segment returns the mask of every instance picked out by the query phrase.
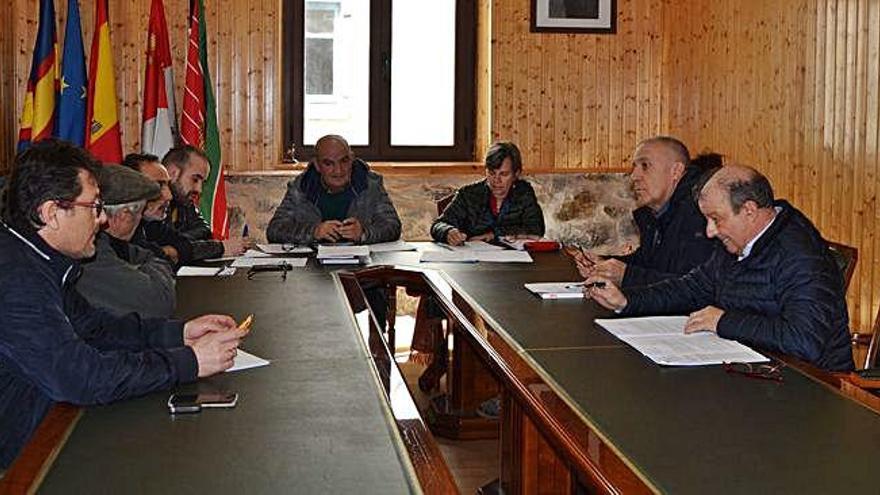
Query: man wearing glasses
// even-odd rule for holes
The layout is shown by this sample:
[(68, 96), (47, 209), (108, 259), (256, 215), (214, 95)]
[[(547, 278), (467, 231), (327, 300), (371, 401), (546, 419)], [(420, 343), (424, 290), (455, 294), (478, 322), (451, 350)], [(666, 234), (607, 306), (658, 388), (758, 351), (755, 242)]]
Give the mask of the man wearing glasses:
[(587, 289), (589, 296), (605, 307), (627, 315), (672, 314), (690, 314), (684, 332), (710, 331), (759, 349), (791, 355), (827, 370), (846, 371), (853, 369), (843, 278), (819, 232), (805, 216), (786, 201), (775, 201), (769, 181), (754, 169), (742, 166), (726, 166), (708, 172), (695, 189), (700, 210), (707, 219), (706, 235), (722, 242), (709, 260), (683, 276), (640, 288), (618, 288), (607, 278), (596, 276), (587, 279), (587, 283), (602, 282), (606, 284)]
[(173, 269), (167, 261), (130, 242), (149, 202), (160, 195), (160, 186), (145, 176), (129, 168), (118, 166), (109, 166), (101, 169), (99, 183), (107, 220), (106, 228), (96, 236), (96, 257), (83, 264), (83, 274), (76, 285), (77, 290), (92, 304), (119, 314), (135, 312), (144, 317), (171, 317), (175, 306), (175, 283)]
[(79, 274), (79, 260), (95, 255), (95, 237), (106, 219), (96, 178), (100, 165), (84, 151), (68, 143), (48, 140), (34, 144), (18, 156), (3, 195), (2, 222), (0, 226), (0, 383), (0, 471), (9, 466), (54, 402), (61, 401), (81, 405), (103, 404), (148, 393), (221, 372), (231, 366), (243, 333), (229, 316), (207, 315), (185, 322), (160, 319), (145, 319), (133, 314), (118, 317), (87, 303), (72, 286)]

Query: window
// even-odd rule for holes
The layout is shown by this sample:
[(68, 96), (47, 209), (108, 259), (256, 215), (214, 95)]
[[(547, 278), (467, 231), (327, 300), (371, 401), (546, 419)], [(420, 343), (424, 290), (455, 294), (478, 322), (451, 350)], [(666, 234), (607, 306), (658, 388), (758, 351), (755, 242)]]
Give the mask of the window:
[(294, 146), (296, 159), (303, 160), (311, 158), (315, 141), (324, 134), (339, 134), (345, 136), (358, 156), (371, 160), (473, 160), (475, 6), (472, 0), (284, 0), (283, 65), (284, 141)]

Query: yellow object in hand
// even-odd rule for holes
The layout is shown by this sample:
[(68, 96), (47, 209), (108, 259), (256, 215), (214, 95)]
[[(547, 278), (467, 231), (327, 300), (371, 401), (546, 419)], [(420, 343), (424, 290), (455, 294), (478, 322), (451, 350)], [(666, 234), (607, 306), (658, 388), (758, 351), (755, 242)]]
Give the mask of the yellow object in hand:
[(246, 333), (243, 335), (247, 335), (250, 331), (254, 316), (253, 314), (249, 314), (246, 319), (241, 322), (238, 327), (239, 330), (242, 330)]

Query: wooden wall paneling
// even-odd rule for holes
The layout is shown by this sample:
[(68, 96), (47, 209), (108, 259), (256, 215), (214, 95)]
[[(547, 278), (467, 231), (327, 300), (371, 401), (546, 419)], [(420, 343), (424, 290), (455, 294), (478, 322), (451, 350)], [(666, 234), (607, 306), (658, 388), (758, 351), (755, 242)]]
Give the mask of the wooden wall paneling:
[(581, 105), (583, 98), (583, 66), (582, 62), (583, 50), (582, 37), (572, 35), (567, 38), (567, 63), (568, 70), (574, 72), (573, 76), (567, 78), (565, 92), (566, 119), (564, 124), (568, 130), (566, 146), (567, 158), (567, 167), (572, 168), (578, 168), (584, 166), (584, 161), (582, 156), (583, 124), (582, 115), (584, 111)]
[(475, 159), (479, 160), (484, 156), (492, 140), (491, 131), (491, 117), (492, 80), (491, 71), (493, 38), (491, 30), (491, 24), (493, 6), (491, 0), (477, 0), (476, 71), (476, 102), (475, 143)]
[(580, 37), (580, 43), (582, 58), (578, 68), (583, 75), (581, 80), (582, 92), (579, 108), (581, 122), (580, 151), (580, 167), (594, 167), (597, 163), (595, 159), (595, 154), (597, 138), (597, 124), (595, 116), (597, 97), (597, 82), (599, 75), (595, 68), (597, 64), (597, 37), (592, 36)]
[(551, 98), (555, 105), (554, 111), (550, 114), (553, 124), (553, 134), (551, 140), (556, 154), (555, 165), (560, 168), (570, 168), (569, 139), (570, 130), (568, 117), (571, 91), (570, 80), (575, 78), (578, 73), (571, 74), (571, 68), (569, 62), (570, 41), (573, 35), (563, 34), (557, 37), (557, 45), (559, 49), (554, 50), (551, 60), (553, 65), (554, 79), (552, 86), (553, 92)]
[[(530, 72), (533, 53), (526, 51), (528, 32), (528, 28), (521, 22), (509, 22), (506, 35), (509, 39), (506, 56), (508, 73), (504, 77), (509, 78), (508, 91), (510, 101), (506, 102), (505, 107), (511, 120), (511, 125), (506, 128), (507, 137), (499, 137), (503, 140), (513, 140), (523, 152), (529, 148), (531, 143), (535, 143), (540, 151), (540, 138), (529, 134), (529, 126), (514, 125), (519, 122), (528, 122), (536, 118), (531, 112), (529, 89), (531, 84)], [(512, 4), (508, 7), (509, 16), (518, 21), (529, 18), (528, 6), (522, 3)], [(540, 165), (532, 162), (525, 162), (534, 167)]]
[[(528, 27), (521, 23), (517, 30), (520, 34), (520, 41), (518, 48), (527, 58), (523, 68), (518, 73), (519, 83), (525, 86), (523, 94), (527, 94), (527, 113), (524, 119), (511, 123), (520, 127), (525, 124), (526, 128), (521, 131), (522, 138), (527, 141), (523, 151), (530, 156), (528, 162), (537, 167), (551, 167), (555, 165), (541, 161), (542, 141), (542, 132), (543, 128), (541, 110), (545, 102), (549, 97), (545, 92), (541, 76), (542, 72), (542, 60), (543, 52), (540, 44), (549, 37), (542, 33), (528, 33)], [(536, 37), (542, 41), (535, 42)]]
[[(235, 143), (233, 129), (238, 129), (233, 114), (232, 82), (233, 62), (232, 57), (218, 57), (216, 65), (212, 66), (212, 81), (216, 88), (218, 129), (221, 141), (226, 146), (222, 151), (222, 160), (229, 165), (229, 169), (236, 171), (249, 169), (236, 162), (234, 154), (234, 147), (229, 147)], [(217, 46), (234, 47), (233, 37), (235, 32), (242, 29), (242, 25), (236, 25), (236, 19), (232, 12), (223, 5), (219, 5), (218, 2), (212, 2), (210, 9), (206, 4), (206, 9), (214, 13), (221, 12), (225, 15), (217, 15), (214, 27), (217, 31), (209, 34), (209, 42)], [(227, 151), (231, 156), (226, 156)], [(231, 55), (235, 55), (235, 49)]]
[(863, 328), (869, 328), (877, 311), (877, 293), (876, 284), (878, 280), (874, 274), (880, 273), (880, 260), (877, 260), (877, 238), (874, 231), (880, 223), (880, 219), (877, 198), (877, 170), (880, 153), (878, 146), (878, 138), (880, 118), (880, 2), (869, 2), (867, 18), (867, 60), (865, 161), (862, 176), (865, 192), (865, 228), (861, 229), (856, 239), (859, 250), (860, 261), (856, 278), (860, 284), (857, 293), (861, 302), (859, 318)]
[[(865, 208), (864, 193), (864, 188), (858, 186), (861, 179), (856, 171), (865, 169), (865, 142), (867, 130), (866, 115), (866, 100), (867, 62), (866, 64), (868, 26), (865, 22), (867, 17), (867, 0), (858, 0), (854, 7), (856, 11), (851, 24), (850, 29), (855, 40), (854, 44), (855, 60), (853, 74), (855, 85), (855, 94), (853, 100), (852, 118), (850, 122), (853, 141), (850, 158), (846, 161), (852, 165), (847, 168), (846, 185), (853, 193), (851, 197), (851, 223), (847, 239), (857, 239), (865, 226), (864, 219)], [(850, 311), (861, 320), (863, 302), (860, 296), (852, 299)], [(852, 281), (853, 290), (857, 295), (861, 290), (861, 283), (857, 276)]]
[[(513, 39), (512, 24), (508, 23), (497, 23), (493, 22), (491, 26), (491, 50), (489, 57), (492, 61), (492, 66), (488, 68), (490, 74), (493, 100), (488, 111), (494, 120), (504, 123), (497, 126), (488, 123), (489, 127), (490, 141), (501, 139), (512, 140), (511, 133), (514, 121), (512, 117), (513, 91), (513, 83), (515, 79), (512, 75), (513, 63), (512, 51), (510, 47)], [(493, 16), (497, 15), (503, 18), (508, 15), (506, 5), (497, 5), (493, 2), (492, 6)], [(519, 143), (522, 152), (526, 153), (525, 143)], [(526, 159), (524, 163), (528, 166), (530, 162)]]

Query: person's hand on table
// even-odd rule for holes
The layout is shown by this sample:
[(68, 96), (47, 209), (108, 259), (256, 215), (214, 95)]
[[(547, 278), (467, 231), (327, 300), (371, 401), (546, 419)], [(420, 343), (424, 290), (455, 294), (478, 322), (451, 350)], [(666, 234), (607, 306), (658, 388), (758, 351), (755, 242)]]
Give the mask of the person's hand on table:
[(361, 240), (363, 233), (363, 228), (358, 219), (354, 217), (351, 217), (344, 220), (341, 226), (337, 231), (342, 238), (357, 242)]
[(494, 240), (495, 238), (494, 232), (489, 231), (482, 234), (469, 237), (467, 240), (470, 241), (480, 241), (489, 242)]
[(456, 228), (450, 229), (447, 234), (446, 239), (447, 244), (454, 246), (459, 246), (463, 244), (467, 240), (467, 236)]
[[(226, 332), (232, 330), (237, 330), (237, 325), (235, 321), (231, 316), (215, 314), (207, 314), (187, 321), (184, 326), (183, 335), (185, 345), (191, 345), (200, 338), (209, 333), (215, 332)], [(236, 332), (237, 335), (242, 332)]]
[(255, 242), (248, 238), (239, 238), (237, 239), (229, 239), (222, 241), (224, 249), (224, 256), (240, 256), (248, 249), (255, 247)]
[(314, 233), (314, 238), (317, 240), (324, 240), (332, 242), (335, 242), (341, 239), (340, 229), (343, 227), (343, 223), (337, 220), (328, 220), (318, 224), (315, 228)]
[(195, 354), (198, 365), (198, 377), (206, 377), (224, 371), (233, 365), (242, 332), (238, 331), (210, 332), (195, 340), (190, 346)]
[(609, 279), (599, 276), (591, 276), (584, 281), (584, 294), (586, 298), (592, 299), (602, 306), (616, 312), (625, 308), (628, 303), (627, 299), (617, 286)]
[(708, 306), (690, 314), (684, 328), (684, 333), (689, 334), (702, 331), (707, 331), (717, 333), (717, 325), (724, 313), (724, 310), (713, 306)]

